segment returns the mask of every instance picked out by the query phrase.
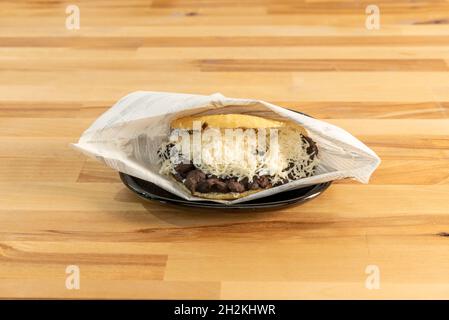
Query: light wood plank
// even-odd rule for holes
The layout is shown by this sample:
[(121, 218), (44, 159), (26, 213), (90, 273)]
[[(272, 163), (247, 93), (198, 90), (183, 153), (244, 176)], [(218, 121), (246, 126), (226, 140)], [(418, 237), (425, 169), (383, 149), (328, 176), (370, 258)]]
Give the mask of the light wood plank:
[[(381, 13), (381, 30), (367, 31), (365, 8), (372, 1), (328, 0), (245, 0), (132, 0), (128, 1), (80, 0), (81, 30), (65, 29), (65, 1), (8, 1), (1, 3), (0, 22), (0, 298), (32, 298), (268, 299), (353, 298), (380, 299), (403, 298), (449, 298), (449, 223), (449, 62), (449, 2), (445, 0), (417, 1), (377, 0)], [(367, 186), (350, 180), (337, 181), (319, 197), (300, 206), (260, 212), (240, 211), (225, 212), (185, 208), (141, 200), (123, 186), (115, 172), (69, 147), (94, 120), (124, 95), (137, 89), (208, 94), (220, 92), (227, 96), (261, 99), (308, 114), (344, 128), (372, 148), (383, 160)], [(65, 268), (73, 263), (81, 269), (81, 290), (67, 290)], [(366, 265), (379, 265), (381, 276), (380, 290), (365, 289)]]

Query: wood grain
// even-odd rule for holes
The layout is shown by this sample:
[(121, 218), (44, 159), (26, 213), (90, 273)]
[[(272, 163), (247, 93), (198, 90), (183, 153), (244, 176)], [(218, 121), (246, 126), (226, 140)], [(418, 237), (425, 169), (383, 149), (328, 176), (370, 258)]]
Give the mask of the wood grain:
[[(381, 14), (381, 30), (370, 31), (365, 28), (365, 8), (369, 1), (224, 0), (217, 1), (187, 0), (76, 1), (81, 11), (81, 30), (66, 30), (65, 23), (67, 1), (6, 1), (0, 3), (0, 284), (0, 298), (173, 298), (202, 299), (279, 298), (289, 299), (334, 298), (449, 298), (449, 2), (445, 0), (420, 1), (377, 1)], [(367, 186), (348, 180), (335, 182), (323, 195), (301, 206), (263, 212), (217, 212), (180, 208), (141, 200), (125, 188), (114, 171), (74, 151), (69, 145), (102, 113), (123, 95), (135, 90), (173, 91), (206, 94), (220, 92), (228, 96), (257, 98), (312, 115), (350, 131), (379, 154), (383, 161)], [(73, 264), (81, 268), (81, 290), (66, 290), (66, 267)], [(367, 264), (380, 267), (381, 279), (379, 291), (365, 288)]]

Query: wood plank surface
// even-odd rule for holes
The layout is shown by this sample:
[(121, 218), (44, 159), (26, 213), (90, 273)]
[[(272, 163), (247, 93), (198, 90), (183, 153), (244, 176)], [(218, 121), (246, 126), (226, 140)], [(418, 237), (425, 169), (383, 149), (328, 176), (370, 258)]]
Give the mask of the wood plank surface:
[[(347, 1), (275, 0), (180, 0), (126, 1), (84, 0), (72, 1), (5, 0), (0, 3), (0, 298), (127, 298), (246, 299), (449, 298), (449, 63), (449, 0)], [(347, 129), (374, 150), (383, 160), (367, 186), (348, 180), (335, 182), (323, 195), (303, 205), (263, 212), (222, 212), (174, 207), (140, 200), (122, 185), (116, 172), (80, 154), (69, 147), (93, 121), (123, 95), (136, 90), (168, 91), (207, 94), (220, 92), (227, 96), (263, 99), (319, 118)], [(380, 30), (365, 29), (365, 7), (371, 3), (380, 6)], [(66, 29), (66, 6), (77, 3), (80, 10), (80, 30)], [(65, 285), (67, 265), (80, 266), (80, 290), (68, 290)], [(367, 289), (365, 269), (372, 264), (380, 270), (380, 289)]]

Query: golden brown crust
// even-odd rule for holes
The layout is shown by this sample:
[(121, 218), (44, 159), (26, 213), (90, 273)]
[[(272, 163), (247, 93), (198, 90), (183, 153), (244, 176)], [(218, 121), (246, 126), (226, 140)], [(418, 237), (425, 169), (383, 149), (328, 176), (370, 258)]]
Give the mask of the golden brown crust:
[(288, 120), (277, 120), (255, 116), (242, 114), (221, 114), (217, 115), (193, 116), (184, 117), (173, 120), (171, 124), (171, 129), (181, 129), (192, 130), (194, 121), (199, 121), (202, 125), (206, 123), (209, 128), (229, 129), (242, 128), (242, 129), (273, 128), (293, 127), (296, 129), (300, 130), (302, 134), (307, 135), (306, 131), (303, 127), (296, 123)]
[(208, 199), (217, 200), (233, 200), (241, 198), (261, 191), (265, 189), (258, 188), (260, 189), (250, 190), (240, 193), (235, 193), (231, 192), (225, 193), (218, 193), (214, 192), (206, 193), (196, 192), (192, 193), (183, 183), (178, 181), (173, 178), (181, 187), (183, 189), (187, 192), (188, 192), (197, 197)]
[(233, 200), (248, 196), (250, 195), (261, 191), (265, 189), (260, 189), (250, 190), (240, 193), (231, 193), (233, 192), (227, 193), (216, 193), (212, 192), (210, 193), (206, 193), (194, 192), (193, 195), (199, 197), (208, 199), (219, 200)]

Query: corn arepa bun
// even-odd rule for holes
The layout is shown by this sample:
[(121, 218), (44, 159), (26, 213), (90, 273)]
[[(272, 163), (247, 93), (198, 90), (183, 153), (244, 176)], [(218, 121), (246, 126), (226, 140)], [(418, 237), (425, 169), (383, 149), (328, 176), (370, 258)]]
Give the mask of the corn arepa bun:
[(250, 195), (261, 191), (265, 189), (258, 188), (260, 189), (250, 190), (248, 190), (241, 193), (232, 192), (226, 193), (218, 193), (214, 192), (206, 193), (194, 192), (193, 195), (202, 198), (217, 200), (233, 200), (245, 197)]
[(223, 193), (213, 192), (203, 193), (196, 191), (192, 193), (184, 184), (178, 181), (177, 181), (173, 178), (174, 181), (183, 189), (188, 193), (192, 194), (194, 196), (206, 199), (219, 200), (233, 200), (245, 197), (258, 192), (265, 190), (267, 189), (264, 189), (260, 188), (252, 190), (248, 190), (240, 193), (234, 192)]
[(273, 128), (278, 128), (280, 129), (289, 127), (301, 131), (302, 135), (307, 135), (306, 130), (301, 126), (293, 121), (285, 120), (277, 120), (256, 116), (241, 114), (220, 114), (218, 115), (189, 116), (176, 119), (171, 122), (171, 129), (179, 129), (192, 130), (194, 121), (198, 121), (202, 124), (206, 123), (207, 127), (221, 129), (234, 129), (238, 128), (247, 129), (253, 129), (262, 128), (266, 129)]
[[(198, 121), (201, 123), (201, 127), (206, 124), (208, 128), (214, 128), (222, 130), (229, 129), (278, 129), (282, 131), (284, 130), (290, 134), (293, 134), (292, 131), (299, 133), (304, 136), (308, 136), (306, 130), (301, 125), (289, 120), (279, 120), (243, 114), (218, 114), (216, 115), (188, 116), (179, 118), (172, 121), (170, 125), (172, 130), (176, 129), (193, 130), (193, 121)], [(245, 191), (240, 193), (236, 192), (229, 192), (225, 193), (213, 192), (204, 193), (196, 191), (192, 192), (181, 182), (177, 180), (172, 175), (172, 177), (181, 187), (194, 196), (206, 199), (217, 200), (234, 200), (253, 194), (267, 189), (258, 187), (260, 188)]]

